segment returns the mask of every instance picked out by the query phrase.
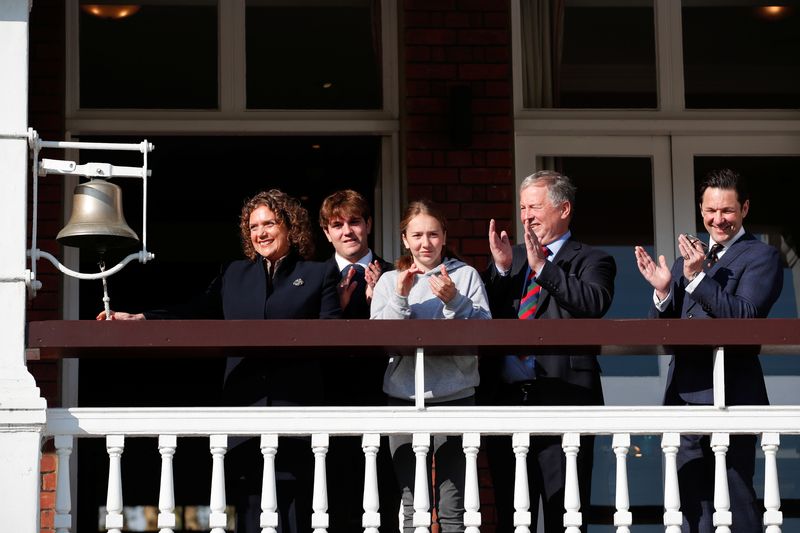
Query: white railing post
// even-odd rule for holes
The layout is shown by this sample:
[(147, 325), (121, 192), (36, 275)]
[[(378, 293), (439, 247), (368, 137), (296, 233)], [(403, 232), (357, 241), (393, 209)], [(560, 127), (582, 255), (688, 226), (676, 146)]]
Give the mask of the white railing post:
[(632, 513), (629, 511), (630, 505), (627, 470), (627, 457), (630, 446), (630, 434), (614, 434), (612, 440), (612, 448), (616, 457), (616, 486), (615, 499), (616, 511), (614, 514), (614, 525), (616, 528), (616, 533), (630, 533), (630, 528), (632, 524)]
[(730, 527), (732, 524), (732, 516), (730, 510), (730, 498), (727, 474), (726, 456), (729, 446), (729, 434), (725, 433), (713, 433), (711, 440), (711, 448), (715, 455), (714, 507), (715, 511), (713, 515), (713, 524), (716, 528), (716, 533), (730, 533)]
[[(527, 433), (514, 433), (512, 436), (512, 448), (515, 455), (516, 466), (515, 468), (514, 491), (514, 518), (515, 533), (529, 533), (531, 524), (530, 501), (530, 494), (527, 465), (527, 457), (530, 445), (530, 435)], [(496, 484), (501, 480), (493, 480)]]
[(227, 526), (224, 457), (227, 451), (228, 443), (228, 439), (227, 435), (210, 435), (210, 452), (212, 456), (212, 472), (210, 502), (210, 508), (209, 525), (211, 528), (211, 533), (224, 533)]
[(724, 347), (720, 346), (714, 349), (713, 356), (713, 374), (712, 378), (713, 382), (713, 392), (714, 406), (718, 408), (725, 408), (726, 404), (725, 377), (725, 364)]
[(424, 394), (425, 396), (424, 365), (424, 348), (420, 347), (416, 349), (415, 358), (415, 407), (420, 411), (425, 409), (425, 401)]
[(173, 533), (173, 530), (176, 526), (173, 465), (173, 458), (176, 451), (177, 443), (177, 435), (159, 435), (158, 446), (161, 457), (161, 475), (158, 508), (159, 506), (158, 525), (161, 533)]
[(680, 433), (664, 433), (662, 439), (662, 449), (665, 461), (664, 506), (665, 510), (663, 519), (665, 527), (665, 533), (681, 533), (681, 527), (683, 518), (680, 509), (680, 498), (677, 468), (677, 454), (680, 444)]
[(311, 519), (312, 527), (315, 533), (326, 533), (329, 526), (327, 482), (326, 469), (326, 456), (329, 446), (329, 434), (314, 434), (312, 437), (312, 450), (315, 460), (312, 507), (313, 511)]
[(412, 524), (415, 529), (415, 533), (428, 533), (431, 523), (430, 503), (429, 494), (429, 482), (427, 474), (427, 456), (430, 446), (430, 433), (414, 433), (412, 439), (412, 448), (416, 457), (413, 507), (414, 511)]
[(379, 503), (379, 494), (377, 470), (377, 456), (380, 445), (380, 434), (371, 433), (362, 435), (362, 448), (365, 458), (363, 505), (364, 512), (362, 519), (362, 526), (364, 529), (364, 533), (379, 533), (380, 522)]
[(580, 434), (576, 433), (564, 433), (562, 440), (562, 448), (566, 458), (566, 472), (564, 500), (565, 511), (564, 515), (563, 524), (565, 528), (565, 533), (580, 533), (580, 528), (582, 524), (582, 520), (578, 473), (577, 468), (577, 457), (580, 447)]
[(108, 478), (105, 526), (109, 533), (119, 533), (123, 525), (123, 502), (121, 472), (121, 456), (124, 450), (124, 435), (108, 435), (106, 438), (107, 453), (109, 458), (109, 471)]
[(480, 533), (481, 522), (478, 470), (477, 461), (477, 457), (480, 445), (480, 433), (465, 433), (462, 440), (462, 444), (465, 456), (466, 465), (465, 470), (465, 485), (464, 502), (465, 512), (464, 517), (465, 533)]
[(71, 454), (73, 447), (73, 437), (70, 435), (59, 435), (55, 437), (55, 448), (58, 459), (57, 481), (54, 526), (57, 533), (69, 533), (72, 527), (71, 506), (70, 473), (69, 463)]
[(262, 533), (277, 533), (278, 523), (276, 478), (275, 471), (275, 459), (278, 449), (278, 435), (274, 434), (261, 435), (260, 442), (260, 447), (263, 458), (262, 493), (261, 498), (261, 505), (260, 526), (262, 529)]
[(766, 528), (764, 533), (781, 533), (781, 527), (783, 523), (783, 516), (780, 510), (781, 504), (777, 466), (777, 453), (780, 443), (780, 435), (777, 433), (763, 433), (761, 441), (761, 445), (765, 458), (765, 469), (764, 500), (765, 511), (763, 517), (763, 523)]

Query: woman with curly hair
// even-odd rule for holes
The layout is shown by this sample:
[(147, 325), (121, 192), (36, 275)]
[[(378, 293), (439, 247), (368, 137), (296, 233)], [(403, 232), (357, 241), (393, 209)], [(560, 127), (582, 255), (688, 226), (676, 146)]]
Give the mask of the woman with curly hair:
[[(255, 194), (244, 204), (239, 221), (245, 259), (227, 263), (203, 294), (188, 303), (166, 309), (134, 314), (112, 311), (111, 320), (194, 319), (298, 319), (339, 318), (341, 310), (336, 286), (340, 276), (338, 270), (330, 264), (310, 261), (313, 251), (313, 239), (308, 213), (297, 200), (276, 189)], [(275, 357), (228, 357), (222, 396), (227, 404), (243, 406), (300, 405), (320, 405), (323, 400), (322, 372), (319, 361), (307, 358)], [(313, 464), (308, 441), (285, 437), (281, 442), (281, 452), (276, 459), (280, 521), (283, 532), (310, 531)], [(251, 467), (261, 455), (255, 438), (233, 443), (226, 459), (229, 480), (236, 480), (233, 489), (237, 502), (237, 533), (259, 532), (261, 474)], [(105, 312), (101, 312), (96, 319), (106, 319)]]

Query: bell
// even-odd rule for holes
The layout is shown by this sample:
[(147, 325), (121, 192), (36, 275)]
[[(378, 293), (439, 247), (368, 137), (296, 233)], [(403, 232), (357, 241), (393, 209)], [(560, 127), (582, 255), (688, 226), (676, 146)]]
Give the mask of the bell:
[(122, 212), (121, 191), (120, 187), (102, 179), (91, 179), (90, 181), (77, 185), (74, 191), (72, 212), (68, 223), (58, 234), (56, 238), (62, 245), (103, 252), (109, 249), (133, 246), (139, 242), (138, 236), (128, 225)]

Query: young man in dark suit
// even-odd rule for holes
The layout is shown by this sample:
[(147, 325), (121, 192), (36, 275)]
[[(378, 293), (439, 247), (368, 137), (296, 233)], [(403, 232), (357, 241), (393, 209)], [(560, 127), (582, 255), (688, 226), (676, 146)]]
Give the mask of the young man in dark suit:
[[(567, 176), (551, 171), (540, 171), (524, 179), (520, 187), (520, 217), (524, 230), (524, 243), (512, 246), (505, 231), (497, 235), (494, 219), (490, 222), (489, 239), (492, 261), (484, 276), (493, 318), (530, 320), (531, 332), (544, 325), (535, 322), (542, 319), (583, 318), (600, 318), (608, 311), (614, 294), (615, 262), (610, 255), (581, 243), (573, 238), (570, 229), (576, 189)], [(519, 354), (481, 360), (483, 386), (488, 402), (501, 405), (603, 405), (599, 366), (595, 356), (577, 355), (536, 355)], [(542, 500), (546, 533), (563, 531), (565, 464), (560, 437), (533, 437), (528, 458), (528, 473), (531, 495), (531, 531), (535, 532), (540, 496)], [(507, 533), (514, 530), (513, 515), (514, 456), (509, 437), (489, 438), (487, 446), (495, 490), (498, 515), (498, 532)], [(589, 502), (594, 437), (582, 437), (578, 461), (581, 504), (585, 509)]]
[[(394, 267), (373, 253), (368, 242), (373, 223), (369, 203), (361, 194), (352, 190), (341, 190), (330, 195), (324, 200), (320, 210), (320, 224), (335, 253), (328, 261), (342, 275), (337, 287), (344, 319), (369, 319), (372, 291), (382, 273)], [(329, 533), (360, 531), (361, 524), (364, 457), (361, 448), (361, 439), (357, 437), (338, 437), (331, 440), (329, 456), (329, 479), (345, 490), (329, 491), (330, 523)], [(385, 405), (386, 397), (382, 389), (383, 377), (386, 367), (386, 359), (377, 357), (336, 357), (325, 363), (326, 402), (330, 405)], [(397, 531), (398, 507), (400, 498), (389, 453), (387, 439), (382, 439), (378, 460), (381, 531)]]
[[(708, 319), (715, 318), (766, 318), (782, 290), (783, 276), (781, 258), (778, 250), (762, 242), (744, 229), (743, 221), (751, 207), (744, 179), (732, 170), (722, 169), (708, 174), (700, 186), (700, 209), (704, 225), (711, 239), (708, 245), (689, 235), (678, 235), (678, 247), (681, 255), (670, 270), (662, 254), (657, 264), (640, 246), (634, 249), (638, 267), (644, 278), (654, 287), (652, 317), (662, 318)], [(710, 448), (709, 436), (682, 435), (678, 454), (679, 482), (684, 532), (709, 533), (713, 532), (714, 454)], [(755, 506), (753, 483), (756, 438), (753, 434), (730, 436), (727, 463), (733, 530), (738, 533), (753, 533), (762, 531), (760, 516)], [(675, 350), (670, 364), (664, 401), (666, 405), (713, 405), (713, 358), (710, 348), (682, 348)], [(725, 349), (725, 389), (727, 405), (767, 405), (768, 399), (757, 348)]]

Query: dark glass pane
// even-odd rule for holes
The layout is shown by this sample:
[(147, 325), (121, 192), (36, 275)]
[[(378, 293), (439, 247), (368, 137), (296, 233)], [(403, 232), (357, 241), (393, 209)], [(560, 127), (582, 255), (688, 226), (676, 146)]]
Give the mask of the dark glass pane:
[[(105, 18), (95, 15), (89, 2), (81, 2), (80, 15), (80, 108), (105, 108), (214, 109), (218, 107), (218, 91), (217, 10), (216, 1), (199, 0), (191, 5), (166, 2), (144, 3), (137, 11), (123, 18)], [(105, 9), (114, 8), (114, 3), (106, 2), (98, 7)]]
[[(696, 157), (694, 161), (695, 181), (697, 186), (709, 171), (721, 168), (731, 168), (746, 178), (750, 193), (750, 208), (744, 223), (745, 229), (780, 249), (784, 260), (784, 281), (782, 293), (769, 314), (769, 318), (797, 318), (800, 304), (800, 259), (797, 254), (800, 249), (800, 221), (796, 214), (797, 199), (800, 195), (800, 157)], [(765, 374), (778, 375), (800, 375), (800, 357), (792, 355), (761, 355), (761, 362)], [(698, 208), (696, 216), (697, 233), (700, 238), (708, 240)], [(695, 205), (700, 204), (697, 195)]]
[(580, 1), (527, 0), (523, 3), (524, 65), (526, 107), (543, 108), (657, 108), (657, 85), (655, 55), (655, 26), (652, 2), (648, 0), (633, 1), (622, 5), (602, 6)]
[(780, 2), (781, 6), (767, 6), (760, 2), (724, 2), (730, 4), (709, 6), (707, 2), (684, 0), (682, 11), (685, 99), (687, 108), (800, 108), (800, 0), (787, 0)]
[[(565, 157), (555, 159), (555, 169), (569, 176), (577, 187), (576, 201), (571, 230), (577, 240), (601, 248), (614, 257), (617, 267), (614, 299), (606, 318), (646, 318), (652, 301), (652, 289), (638, 272), (633, 255), (633, 246), (642, 245), (652, 254), (654, 241), (652, 163), (649, 157)], [(604, 356), (599, 359), (605, 376), (658, 376), (657, 356)]]
[(377, 0), (353, 0), (340, 7), (332, 2), (296, 2), (261, 0), (249, 0), (246, 9), (246, 27), (247, 107), (253, 109), (379, 109), (382, 104), (381, 88), (379, 12)]

